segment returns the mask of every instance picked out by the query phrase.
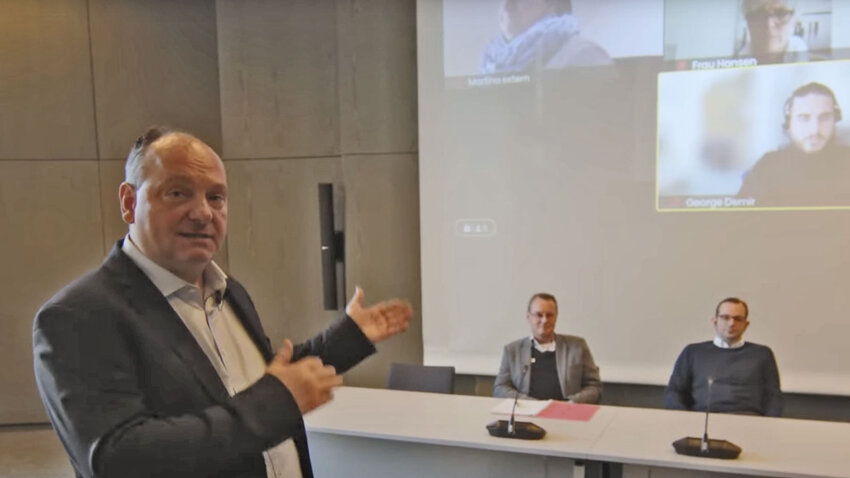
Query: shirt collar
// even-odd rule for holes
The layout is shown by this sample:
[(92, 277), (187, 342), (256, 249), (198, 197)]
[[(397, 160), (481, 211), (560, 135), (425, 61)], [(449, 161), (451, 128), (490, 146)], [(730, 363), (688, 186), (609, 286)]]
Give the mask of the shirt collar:
[(550, 342), (545, 344), (539, 343), (532, 335), (531, 339), (534, 347), (538, 352), (554, 352), (556, 349), (555, 339)]
[[(122, 245), (122, 250), (145, 274), (166, 298), (186, 287), (196, 287), (187, 282), (161, 266), (149, 258), (137, 247), (127, 233)], [(212, 260), (203, 271), (205, 290), (203, 296), (207, 297), (213, 293), (223, 294), (226, 288), (227, 274)]]
[(731, 344), (720, 337), (716, 336), (713, 341), (714, 345), (720, 348), (729, 349), (733, 349), (742, 347), (746, 343), (742, 337), (738, 342)]

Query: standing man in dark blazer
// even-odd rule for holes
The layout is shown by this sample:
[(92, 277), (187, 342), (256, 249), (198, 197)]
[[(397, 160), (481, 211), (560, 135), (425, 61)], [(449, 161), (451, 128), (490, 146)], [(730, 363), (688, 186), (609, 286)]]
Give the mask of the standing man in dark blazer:
[(533, 335), (508, 343), (504, 348), (499, 372), (494, 383), (494, 397), (568, 400), (577, 403), (598, 403), (602, 388), (599, 371), (585, 340), (580, 337), (555, 333), (558, 311), (557, 301), (552, 294), (538, 293), (533, 295), (529, 301), (526, 317)]
[(130, 231), (113, 249), (101, 267), (70, 283), (39, 310), (33, 328), (35, 378), (48, 415), (65, 448), (78, 477), (311, 477), (312, 473), (302, 415), (331, 399), (333, 389), (343, 383), (340, 374), (376, 350), (372, 344), (406, 329), (412, 312), (408, 303), (392, 299), (366, 308), (359, 287), (346, 309), (346, 315), (308, 342), (294, 347), (288, 339), (275, 353), (266, 336), (247, 290), (221, 270), (212, 260), (225, 238), (227, 219), (227, 181), (223, 162), (211, 148), (190, 134), (154, 127), (139, 138), (130, 151), (119, 195), (122, 216)]

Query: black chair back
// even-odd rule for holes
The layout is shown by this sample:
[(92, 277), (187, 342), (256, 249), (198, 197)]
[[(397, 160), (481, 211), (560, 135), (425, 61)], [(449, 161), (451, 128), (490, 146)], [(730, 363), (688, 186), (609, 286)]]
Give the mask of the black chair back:
[(388, 389), (452, 394), (454, 390), (455, 367), (451, 366), (428, 366), (416, 364), (392, 363), (389, 371), (387, 385)]

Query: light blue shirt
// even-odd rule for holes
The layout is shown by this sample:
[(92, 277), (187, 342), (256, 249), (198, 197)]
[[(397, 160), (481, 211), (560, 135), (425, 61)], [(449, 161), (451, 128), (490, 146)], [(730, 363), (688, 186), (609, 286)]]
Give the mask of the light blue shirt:
[[(204, 291), (183, 280), (150, 259), (137, 247), (128, 234), (123, 242), (122, 250), (154, 284), (182, 320), (210, 361), (231, 397), (244, 390), (257, 381), (265, 374), (266, 363), (261, 353), (226, 300), (222, 300), (226, 287), (227, 274), (213, 261), (203, 271)], [(289, 439), (263, 452), (268, 478), (301, 478), (300, 461), (293, 440)]]

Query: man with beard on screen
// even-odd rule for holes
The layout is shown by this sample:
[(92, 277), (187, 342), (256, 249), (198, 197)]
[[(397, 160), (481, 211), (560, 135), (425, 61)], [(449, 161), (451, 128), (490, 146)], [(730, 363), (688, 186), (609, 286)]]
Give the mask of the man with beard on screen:
[(836, 142), (836, 123), (841, 120), (841, 111), (833, 91), (822, 83), (811, 82), (795, 90), (785, 103), (783, 127), (790, 141), (788, 145), (765, 154), (746, 175), (738, 196), (756, 198), (755, 207), (795, 207), (850, 206), (850, 188), (846, 187), (850, 179), (850, 147)]

